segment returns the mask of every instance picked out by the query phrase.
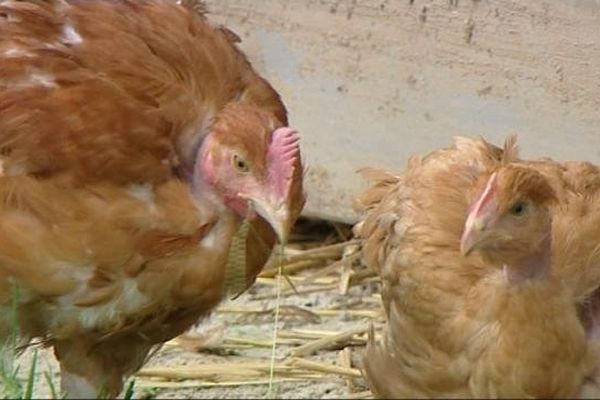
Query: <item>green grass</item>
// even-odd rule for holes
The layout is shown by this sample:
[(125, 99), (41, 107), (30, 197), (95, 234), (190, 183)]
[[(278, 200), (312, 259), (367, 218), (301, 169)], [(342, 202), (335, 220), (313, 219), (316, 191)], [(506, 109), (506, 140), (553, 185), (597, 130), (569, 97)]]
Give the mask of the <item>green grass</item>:
[[(34, 353), (26, 379), (19, 378), (19, 367), (16, 363), (17, 356), (12, 347), (4, 346), (0, 354), (4, 361), (0, 368), (0, 399), (10, 399), (27, 400), (39, 398), (39, 393), (36, 397), (36, 384), (39, 384), (37, 370), (39, 362), (37, 349)], [(53, 375), (51, 371), (45, 371), (43, 375), (46, 382), (49, 388), (51, 398), (56, 399), (60, 399), (64, 398), (57, 389), (55, 384)], [(134, 398), (135, 380), (132, 379), (127, 385), (123, 399), (130, 400)], [(143, 397), (147, 399), (155, 398), (152, 392)], [(103, 399), (103, 396), (98, 397)]]
[[(5, 399), (14, 399), (25, 400), (37, 398), (36, 393), (36, 387), (39, 383), (39, 379), (38, 368), (39, 364), (38, 351), (34, 351), (32, 360), (26, 378), (20, 378), (20, 366), (18, 363), (19, 355), (17, 349), (19, 336), (18, 317), (19, 287), (14, 284), (11, 298), (10, 313), (10, 331), (8, 337), (0, 347), (0, 398)], [(51, 396), (56, 399), (61, 398), (54, 384), (53, 375), (51, 372), (45, 371), (44, 376), (49, 387)]]
[[(10, 399), (27, 400), (39, 398), (40, 394), (36, 392), (36, 387), (40, 385), (39, 360), (37, 348), (34, 352), (26, 378), (20, 378), (20, 366), (18, 362), (19, 354), (17, 350), (18, 346), (19, 332), (18, 312), (19, 294), (19, 287), (15, 283), (11, 297), (10, 314), (10, 332), (4, 343), (0, 343), (0, 399)], [(47, 370), (43, 372), (43, 377), (49, 389), (50, 395), (52, 399), (62, 399), (64, 397), (57, 388), (52, 370), (49, 365)], [(127, 383), (123, 397), (124, 400), (130, 400), (134, 398), (135, 390), (135, 380), (133, 379)], [(143, 399), (155, 399), (159, 389), (154, 390), (147, 390), (141, 395)], [(104, 398), (101, 395), (97, 398)]]
[(49, 387), (51, 396), (53, 399), (57, 399), (65, 396), (59, 396), (59, 391), (57, 391), (52, 374), (51, 372), (45, 370), (44, 375), (47, 383)]
[(14, 284), (11, 298), (10, 317), (10, 322), (11, 328), (7, 339), (0, 349), (0, 397), (7, 399), (29, 399), (33, 398), (33, 391), (35, 383), (35, 373), (37, 361), (37, 352), (35, 353), (31, 367), (28, 376), (27, 382), (23, 382), (18, 378), (19, 370), (19, 366), (16, 362), (17, 356), (16, 352), (18, 336), (18, 319), (17, 312), (18, 308), (19, 290), (18, 286)]

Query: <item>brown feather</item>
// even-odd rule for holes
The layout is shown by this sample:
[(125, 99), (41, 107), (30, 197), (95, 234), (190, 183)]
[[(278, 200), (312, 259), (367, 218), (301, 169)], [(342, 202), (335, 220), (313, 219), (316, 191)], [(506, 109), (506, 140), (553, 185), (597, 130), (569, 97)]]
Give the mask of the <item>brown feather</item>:
[[(191, 185), (199, 147), (209, 133), (227, 146), (246, 149), (259, 174), (265, 170), (264, 156), (273, 129), (287, 125), (287, 111), (278, 93), (252, 67), (245, 56), (235, 45), (240, 38), (227, 28), (210, 24), (202, 1), (112, 0), (26, 0), (0, 3), (0, 250), (0, 299), (5, 306), (9, 301), (10, 282), (16, 281), (23, 288), (21, 332), (25, 338), (39, 336), (54, 348), (65, 376), (66, 389), (77, 389), (78, 379), (97, 389), (106, 384), (113, 397), (120, 391), (124, 377), (140, 368), (152, 348), (181, 333), (211, 311), (222, 298), (224, 272), (230, 240), (240, 221), (239, 215), (210, 206)], [(273, 229), (262, 219), (255, 219), (253, 232), (248, 236), (247, 281), (250, 286), (269, 257), (275, 241)], [(299, 155), (288, 200), (293, 224), (304, 204), (301, 159)], [(69, 393), (73, 396), (94, 396), (98, 393)], [(0, 335), (9, 334), (6, 326), (0, 326)]]
[(529, 199), (535, 203), (550, 206), (557, 201), (557, 196), (549, 181), (541, 174), (534, 169), (529, 167), (512, 164), (508, 164), (501, 167), (498, 171), (498, 187), (494, 189), (498, 194), (498, 213), (503, 213), (518, 200)]

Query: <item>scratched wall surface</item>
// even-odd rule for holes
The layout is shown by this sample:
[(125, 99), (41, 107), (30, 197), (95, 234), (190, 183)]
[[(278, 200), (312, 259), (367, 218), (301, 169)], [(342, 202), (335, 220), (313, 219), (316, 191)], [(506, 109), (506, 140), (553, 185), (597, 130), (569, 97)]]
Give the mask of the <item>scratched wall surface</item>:
[(549, 156), (560, 159), (586, 159), (600, 163), (600, 0), (367, 0), (208, 0), (212, 20), (226, 24), (242, 37), (242, 46), (258, 70), (266, 76), (281, 93), (290, 111), (290, 121), (302, 132), (302, 148), (309, 170), (307, 177), (308, 203), (304, 214), (350, 222), (356, 219), (351, 200), (366, 186), (354, 171), (363, 166), (372, 165), (401, 170), (411, 154), (427, 152), (449, 144), (455, 135), (481, 135), (500, 143), (508, 133), (519, 132), (523, 156)]

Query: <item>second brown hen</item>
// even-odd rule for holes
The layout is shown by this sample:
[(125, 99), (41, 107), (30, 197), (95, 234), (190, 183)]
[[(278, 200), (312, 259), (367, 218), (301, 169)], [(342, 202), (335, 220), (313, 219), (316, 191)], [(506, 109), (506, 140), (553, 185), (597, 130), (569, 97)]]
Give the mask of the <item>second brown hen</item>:
[(597, 317), (593, 294), (600, 285), (596, 236), (600, 225), (600, 205), (595, 199), (594, 174), (577, 176), (581, 182), (565, 183), (574, 169), (586, 169), (586, 164), (561, 164), (549, 161), (525, 162), (517, 159), (515, 142), (508, 140), (503, 150), (484, 141), (459, 138), (453, 146), (410, 161), (406, 172), (400, 176), (370, 170), (368, 175), (376, 182), (361, 200), (367, 211), (365, 219), (356, 226), (356, 233), (362, 237), (364, 260), (381, 275), (388, 321), (382, 342), (369, 344), (364, 358), (366, 378), (376, 395), (387, 398), (418, 397), (571, 397), (595, 394), (595, 379), (598, 354), (594, 335)]

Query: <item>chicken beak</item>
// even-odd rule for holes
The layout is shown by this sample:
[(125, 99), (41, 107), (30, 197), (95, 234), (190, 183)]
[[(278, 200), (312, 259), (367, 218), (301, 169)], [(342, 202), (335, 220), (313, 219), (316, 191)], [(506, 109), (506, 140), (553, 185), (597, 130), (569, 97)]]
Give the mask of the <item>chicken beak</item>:
[(484, 236), (486, 229), (486, 222), (479, 218), (474, 218), (470, 220), (468, 218), (461, 240), (460, 247), (460, 251), (463, 256), (468, 256), (484, 238)]
[(269, 201), (259, 197), (253, 197), (248, 199), (256, 213), (263, 217), (271, 226), (275, 232), (280, 243), (286, 243), (290, 227), (289, 226), (289, 220), (290, 214), (287, 206), (284, 201), (279, 202)]
[(496, 197), (498, 176), (495, 171), (489, 179), (482, 193), (471, 208), (467, 217), (460, 245), (460, 251), (463, 256), (467, 256), (488, 237), (489, 227), (494, 224), (497, 207), (497, 201)]

